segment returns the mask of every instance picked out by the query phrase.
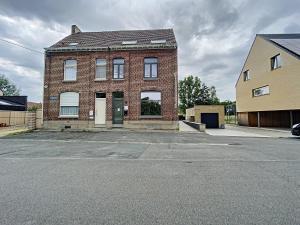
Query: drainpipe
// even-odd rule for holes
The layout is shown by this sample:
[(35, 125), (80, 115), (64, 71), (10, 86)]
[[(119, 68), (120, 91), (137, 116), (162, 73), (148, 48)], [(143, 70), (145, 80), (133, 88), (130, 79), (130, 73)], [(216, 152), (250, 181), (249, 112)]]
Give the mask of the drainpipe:
[(293, 111), (290, 111), (290, 126), (292, 129), (293, 126), (293, 122), (294, 124), (293, 119)]
[(260, 127), (260, 112), (257, 112), (257, 118), (258, 124), (257, 122), (258, 125), (256, 126)]

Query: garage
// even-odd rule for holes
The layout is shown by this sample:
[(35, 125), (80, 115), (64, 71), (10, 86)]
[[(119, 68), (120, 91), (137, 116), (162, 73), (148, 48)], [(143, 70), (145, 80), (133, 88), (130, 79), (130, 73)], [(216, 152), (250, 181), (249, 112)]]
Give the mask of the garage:
[(201, 123), (206, 124), (206, 128), (219, 128), (219, 117), (218, 113), (201, 113)]
[(225, 118), (225, 114), (224, 105), (196, 105), (192, 108), (186, 109), (186, 120), (190, 122), (201, 123), (206, 125), (206, 128), (224, 128)]

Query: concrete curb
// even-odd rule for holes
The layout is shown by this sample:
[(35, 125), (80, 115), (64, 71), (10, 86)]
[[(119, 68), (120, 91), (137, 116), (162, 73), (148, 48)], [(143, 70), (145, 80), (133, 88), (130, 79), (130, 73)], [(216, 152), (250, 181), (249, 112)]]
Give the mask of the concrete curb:
[(29, 129), (23, 128), (25, 129), (14, 129), (16, 130), (12, 129), (13, 130), (0, 131), (0, 137), (3, 137), (17, 134), (29, 132), (31, 130)]

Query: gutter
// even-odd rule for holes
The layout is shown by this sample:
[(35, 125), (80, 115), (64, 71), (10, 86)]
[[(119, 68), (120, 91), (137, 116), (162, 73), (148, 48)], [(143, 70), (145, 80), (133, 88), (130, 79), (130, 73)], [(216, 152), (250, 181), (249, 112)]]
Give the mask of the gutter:
[(177, 45), (175, 44), (169, 44), (167, 45), (132, 45), (128, 46), (120, 45), (111, 46), (103, 47), (53, 47), (45, 48), (46, 53), (55, 52), (70, 52), (89, 51), (100, 51), (119, 50), (136, 50), (155, 49), (177, 49)]

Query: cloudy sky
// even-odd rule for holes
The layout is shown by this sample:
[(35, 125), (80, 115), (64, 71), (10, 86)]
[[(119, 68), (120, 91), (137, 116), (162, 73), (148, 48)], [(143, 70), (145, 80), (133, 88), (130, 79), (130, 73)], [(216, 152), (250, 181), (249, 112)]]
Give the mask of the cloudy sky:
[[(235, 92), (234, 85), (256, 33), (300, 33), (300, 0), (294, 0), (168, 0), (80, 0), (71, 2), (66, 0), (0, 0), (0, 38), (9, 41), (20, 44), (42, 52), (44, 47), (48, 47), (70, 33), (71, 24), (77, 24), (84, 31), (95, 31), (129, 29), (173, 28), (175, 32), (179, 48), (179, 75), (180, 79), (190, 74), (198, 76), (209, 85), (216, 86), (218, 96), (223, 100), (228, 99), (235, 99)], [(4, 74), (15, 83), (22, 90), (22, 94), (28, 95), (30, 101), (42, 101), (42, 87), (44, 59), (42, 54), (26, 50), (9, 44), (0, 40), (0, 74)]]

